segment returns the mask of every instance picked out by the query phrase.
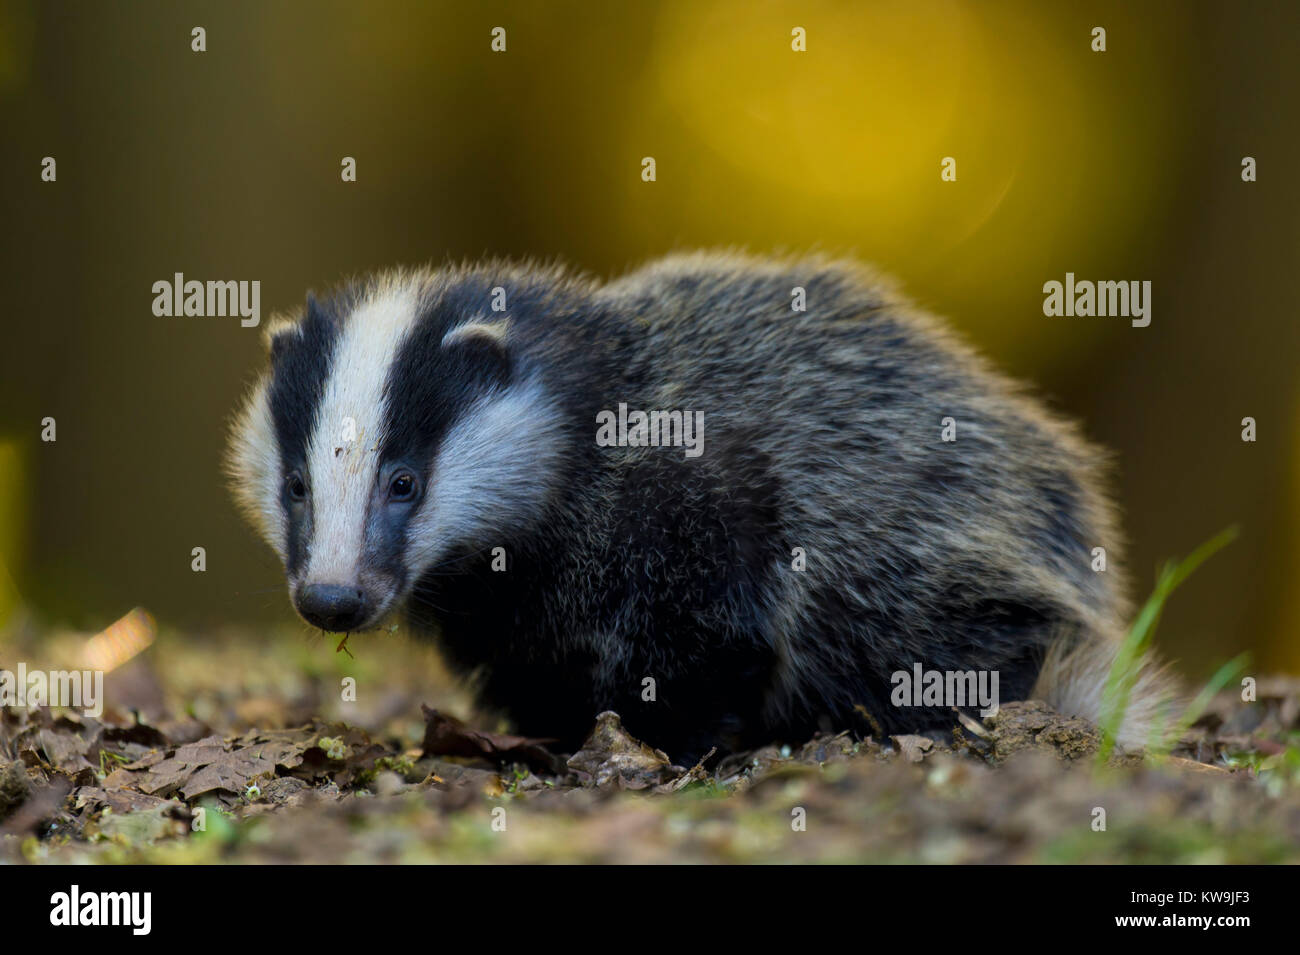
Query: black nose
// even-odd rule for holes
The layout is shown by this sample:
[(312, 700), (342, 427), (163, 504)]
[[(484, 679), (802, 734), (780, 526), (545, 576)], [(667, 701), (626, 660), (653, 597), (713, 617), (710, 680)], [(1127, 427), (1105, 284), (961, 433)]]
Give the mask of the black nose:
[(329, 584), (308, 584), (297, 590), (296, 605), (299, 613), (310, 623), (324, 630), (334, 632), (347, 632), (358, 627), (365, 618), (365, 595), (359, 588)]

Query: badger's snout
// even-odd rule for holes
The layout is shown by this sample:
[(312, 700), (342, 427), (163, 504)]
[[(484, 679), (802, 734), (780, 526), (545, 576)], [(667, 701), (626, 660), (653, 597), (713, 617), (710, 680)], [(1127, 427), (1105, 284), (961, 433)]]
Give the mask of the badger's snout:
[(369, 613), (367, 597), (364, 591), (354, 586), (312, 583), (299, 588), (295, 597), (295, 606), (302, 617), (310, 623), (324, 630), (334, 632), (347, 632), (361, 627)]

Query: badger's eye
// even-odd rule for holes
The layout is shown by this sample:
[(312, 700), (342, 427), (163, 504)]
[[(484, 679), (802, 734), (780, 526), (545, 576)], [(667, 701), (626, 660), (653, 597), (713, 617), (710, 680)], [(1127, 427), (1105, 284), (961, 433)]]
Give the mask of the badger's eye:
[(286, 487), (290, 500), (297, 502), (304, 501), (306, 496), (306, 486), (301, 476), (295, 472), (289, 475), (286, 479)]
[(415, 495), (416, 489), (416, 479), (409, 471), (401, 471), (394, 476), (390, 484), (390, 499), (398, 501), (404, 501), (412, 499)]

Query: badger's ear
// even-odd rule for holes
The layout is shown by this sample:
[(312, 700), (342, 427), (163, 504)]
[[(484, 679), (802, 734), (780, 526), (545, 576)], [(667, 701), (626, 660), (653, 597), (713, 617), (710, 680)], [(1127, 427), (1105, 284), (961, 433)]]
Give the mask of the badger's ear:
[(264, 339), (270, 359), (273, 365), (278, 361), (292, 337), (300, 331), (303, 326), (315, 322), (319, 323), (327, 320), (313, 293), (308, 293), (305, 312), (299, 316), (289, 316), (281, 315), (273, 316), (264, 331)]
[(267, 352), (273, 365), (279, 359), (289, 338), (297, 327), (297, 323), (291, 319), (279, 317), (274, 319), (268, 325), (264, 333), (264, 341)]
[(509, 322), (504, 320), (494, 322), (474, 321), (458, 326), (445, 334), (440, 347), (449, 354), (463, 355), (467, 361), (481, 367), (485, 367), (503, 380), (508, 379), (511, 368), (511, 359), (509, 347)]

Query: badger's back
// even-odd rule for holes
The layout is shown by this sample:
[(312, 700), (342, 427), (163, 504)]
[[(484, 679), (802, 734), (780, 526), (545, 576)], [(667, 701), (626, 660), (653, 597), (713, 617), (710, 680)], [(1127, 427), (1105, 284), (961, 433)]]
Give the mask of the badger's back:
[[(1101, 487), (1106, 456), (989, 367), (938, 324), (908, 307), (888, 284), (853, 264), (818, 260), (777, 262), (691, 254), (664, 260), (604, 288), (599, 295), (647, 324), (641, 355), (647, 407), (690, 407), (705, 411), (709, 449), (700, 465), (739, 495), (758, 487), (771, 497), (763, 513), (776, 521), (764, 534), (769, 618), (781, 659), (779, 690), (770, 701), (774, 709), (836, 700), (841, 708), (863, 704), (885, 723), (892, 722), (880, 677), (920, 662), (931, 669), (999, 669), (1005, 699), (1028, 694), (1049, 641), (1111, 644), (1125, 608), (1116, 579), (1121, 541)], [(872, 671), (872, 690), (843, 677), (847, 659)], [(1107, 549), (1106, 572), (1091, 569), (1095, 546)], [(796, 546), (807, 554), (803, 573), (790, 569)], [(804, 290), (806, 311), (791, 309), (796, 288)]]

